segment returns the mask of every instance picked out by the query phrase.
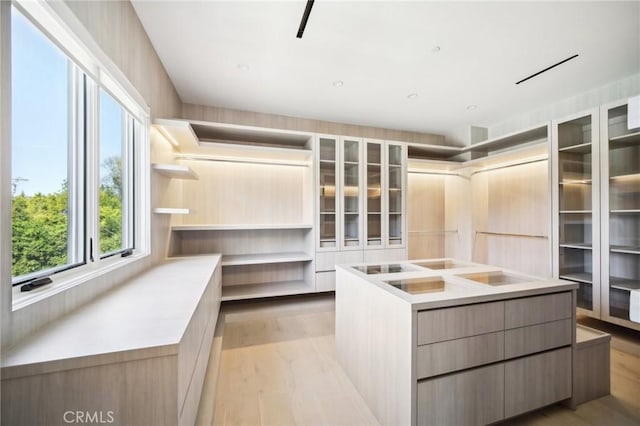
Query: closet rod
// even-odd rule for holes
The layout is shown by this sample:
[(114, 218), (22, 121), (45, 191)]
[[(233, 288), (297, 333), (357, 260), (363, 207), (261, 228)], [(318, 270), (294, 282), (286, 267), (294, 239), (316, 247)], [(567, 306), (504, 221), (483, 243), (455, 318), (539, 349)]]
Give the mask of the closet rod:
[(266, 165), (284, 166), (299, 167), (309, 167), (309, 163), (304, 162), (291, 162), (281, 161), (283, 162), (265, 160), (265, 161), (248, 159), (234, 158), (226, 158), (204, 157), (200, 157), (181, 155), (176, 157), (177, 160), (205, 161), (214, 162), (241, 163), (249, 164)]
[(476, 235), (477, 234), (499, 236), (522, 237), (527, 238), (548, 239), (548, 236), (542, 235), (527, 234), (507, 233), (494, 232), (484, 231), (475, 231)]
[(491, 168), (484, 169), (472, 172), (471, 175), (472, 176), (476, 174), (503, 169), (519, 166), (524, 165), (536, 163), (548, 160), (548, 156), (544, 156), (546, 157), (532, 159), (530, 160), (514, 163), (504, 165)]
[(427, 175), (448, 176), (452, 176), (465, 177), (464, 175), (457, 173), (440, 172), (426, 171), (414, 171), (410, 170), (409, 169), (408, 174), (422, 174)]
[(436, 235), (450, 233), (458, 233), (458, 232), (457, 228), (456, 230), (433, 230), (427, 231), (429, 230), (419, 231), (408, 231), (408, 233), (419, 234)]

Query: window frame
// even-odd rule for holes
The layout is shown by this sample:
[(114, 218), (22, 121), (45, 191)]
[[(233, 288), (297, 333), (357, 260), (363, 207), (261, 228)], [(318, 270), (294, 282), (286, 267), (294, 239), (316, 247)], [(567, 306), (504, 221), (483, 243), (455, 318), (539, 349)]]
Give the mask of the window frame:
[[(77, 186), (68, 194), (77, 207), (69, 217), (69, 227), (84, 227), (84, 236), (81, 242), (75, 240), (69, 249), (79, 254), (80, 262), (21, 276), (19, 282), (12, 277), (12, 306), (15, 310), (116, 270), (142, 258), (150, 255), (149, 132), (150, 120), (149, 108), (136, 90), (117, 67), (110, 61), (86, 34), (79, 36), (66, 25), (64, 15), (71, 11), (52, 2), (12, 0), (11, 6), (24, 16), (51, 42), (66, 56), (69, 63), (72, 96), (70, 102), (71, 120), (69, 130), (73, 135), (73, 148), (69, 152), (69, 179), (84, 176), (83, 185)], [(123, 155), (123, 181), (133, 179), (132, 184), (123, 185), (123, 212), (127, 212), (126, 219), (123, 223), (123, 239), (126, 243), (122, 249), (100, 255), (99, 243), (99, 187), (100, 183), (99, 144), (99, 92), (102, 88), (123, 108), (124, 131), (127, 135)], [(26, 293), (20, 292), (20, 285), (27, 280), (47, 276), (52, 277), (53, 283)], [(11, 264), (12, 250), (7, 255)]]

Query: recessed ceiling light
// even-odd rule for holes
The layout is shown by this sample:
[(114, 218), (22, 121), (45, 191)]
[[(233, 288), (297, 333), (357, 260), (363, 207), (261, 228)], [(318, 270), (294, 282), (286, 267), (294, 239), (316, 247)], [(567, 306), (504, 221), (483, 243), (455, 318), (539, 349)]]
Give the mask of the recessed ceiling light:
[(332, 81), (332, 85), (337, 88), (342, 87), (344, 84), (345, 83), (341, 80), (337, 80), (333, 82)]
[(248, 71), (249, 69), (249, 65), (245, 64), (238, 64), (237, 67), (239, 70), (244, 71)]
[(406, 96), (408, 97), (406, 98), (410, 99), (414, 99), (418, 98), (418, 94), (416, 93), (412, 93)]
[(439, 46), (435, 46), (431, 49), (432, 53), (437, 53), (441, 51), (441, 47)]
[(473, 110), (477, 109), (478, 106), (474, 104), (475, 105), (469, 105), (465, 108), (468, 110)]

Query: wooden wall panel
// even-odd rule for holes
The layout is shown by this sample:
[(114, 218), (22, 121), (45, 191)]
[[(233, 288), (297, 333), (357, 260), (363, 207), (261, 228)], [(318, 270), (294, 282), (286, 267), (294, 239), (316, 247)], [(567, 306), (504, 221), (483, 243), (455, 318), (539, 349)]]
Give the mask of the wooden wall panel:
[(445, 145), (445, 137), (440, 135), (397, 130), (351, 124), (331, 122), (326, 121), (239, 110), (220, 107), (199, 105), (184, 103), (182, 109), (182, 118), (186, 119), (226, 123), (272, 128), (357, 137), (376, 139), (441, 145)]
[(408, 173), (408, 196), (407, 211), (408, 247), (408, 259), (438, 258), (445, 256), (444, 243), (445, 236), (442, 232), (445, 227), (445, 219), (444, 215), (445, 205), (444, 176), (413, 173)]

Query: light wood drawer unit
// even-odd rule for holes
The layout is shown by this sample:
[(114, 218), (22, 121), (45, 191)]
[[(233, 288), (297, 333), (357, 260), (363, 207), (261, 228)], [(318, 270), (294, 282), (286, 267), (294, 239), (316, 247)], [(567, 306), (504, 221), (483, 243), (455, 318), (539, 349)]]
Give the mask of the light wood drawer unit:
[(418, 345), (421, 345), (500, 331), (504, 329), (504, 302), (494, 302), (469, 305), (452, 308), (437, 309), (418, 312), (418, 325), (417, 329), (418, 337)]
[(504, 331), (475, 336), (419, 346), (417, 350), (417, 378), (420, 379), (491, 363), (504, 359)]
[(331, 271), (327, 272), (316, 272), (316, 279), (315, 283), (316, 289), (315, 287), (316, 292), (332, 291), (335, 290), (335, 271)]
[(556, 350), (505, 362), (504, 366), (505, 370), (504, 374), (505, 386), (504, 414), (506, 418), (510, 417), (560, 401), (571, 397), (572, 393), (572, 351), (570, 347)]
[(606, 333), (580, 325), (577, 325), (576, 346), (574, 363), (574, 382), (573, 401), (576, 405), (610, 394), (610, 342), (611, 336)]
[(363, 262), (363, 250), (354, 250), (352, 251), (320, 252), (316, 252), (316, 257), (315, 262), (316, 272), (327, 271), (335, 271), (335, 264), (359, 263)]
[(530, 326), (511, 329), (505, 331), (504, 354), (507, 359), (551, 349), (566, 345), (570, 345), (572, 338), (572, 323), (571, 319), (564, 319)]
[(433, 379), (420, 381), (417, 386), (417, 425), (483, 425), (503, 419), (504, 397), (504, 364), (497, 364), (489, 366), (470, 370)]
[(572, 317), (572, 297), (570, 292), (565, 292), (546, 295), (529, 297), (511, 300), (505, 302), (505, 326), (507, 329), (543, 323)]

